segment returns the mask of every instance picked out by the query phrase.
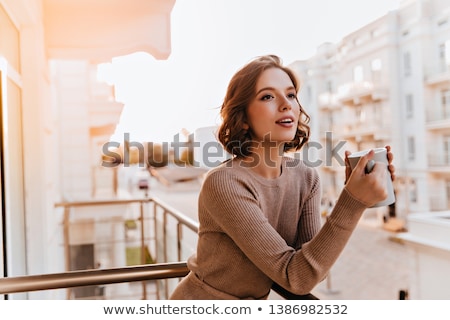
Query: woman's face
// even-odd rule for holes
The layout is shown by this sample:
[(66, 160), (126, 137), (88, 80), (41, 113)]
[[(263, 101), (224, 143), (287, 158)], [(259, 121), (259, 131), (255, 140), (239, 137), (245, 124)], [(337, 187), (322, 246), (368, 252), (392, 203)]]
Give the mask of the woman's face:
[(281, 143), (292, 141), (295, 135), (298, 125), (300, 109), (296, 96), (296, 90), (289, 76), (282, 70), (278, 68), (271, 68), (264, 71), (260, 76), (256, 84), (256, 95), (247, 107), (247, 122), (244, 127), (250, 131), (253, 139), (257, 141), (267, 140), (269, 138), (268, 134), (270, 133), (270, 140), (274, 142)]

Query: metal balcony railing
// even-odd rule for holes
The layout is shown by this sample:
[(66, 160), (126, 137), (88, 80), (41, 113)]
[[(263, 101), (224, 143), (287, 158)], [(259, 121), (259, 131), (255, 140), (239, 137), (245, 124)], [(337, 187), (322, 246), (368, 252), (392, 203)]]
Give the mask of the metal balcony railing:
[[(56, 289), (66, 289), (66, 299), (74, 299), (73, 289), (78, 287), (95, 286), (141, 281), (141, 299), (148, 299), (147, 285), (151, 279), (156, 283), (156, 299), (167, 298), (170, 294), (167, 283), (168, 279), (186, 276), (188, 272), (186, 264), (183, 260), (183, 256), (190, 255), (190, 252), (183, 255), (183, 229), (191, 230), (195, 239), (198, 228), (198, 223), (155, 196), (146, 198), (83, 201), (73, 202), (63, 202), (55, 204), (55, 208), (63, 208), (62, 228), (65, 266), (65, 272), (58, 273), (0, 278), (0, 294), (6, 294)], [(99, 224), (112, 223), (117, 223), (117, 216), (108, 221), (108, 210), (122, 213), (123, 207), (117, 210), (119, 206), (132, 207), (136, 222), (136, 227), (139, 231), (140, 260), (136, 263), (135, 258), (133, 265), (103, 266), (99, 268), (73, 269), (73, 261), (71, 241), (75, 238), (71, 226), (77, 222), (77, 216), (89, 217)], [(103, 238), (96, 245), (101, 246), (115, 246), (120, 240)], [(81, 225), (81, 233), (86, 233), (90, 237), (89, 230), (84, 230), (85, 225)], [(123, 224), (130, 220), (123, 216), (119, 223)], [(147, 259), (149, 251), (152, 259), (150, 264)], [(104, 207), (101, 211), (95, 207)], [(85, 208), (77, 212), (76, 208)], [(122, 241), (127, 241), (124, 237)]]
[(61, 289), (85, 286), (100, 285), (105, 285), (125, 282), (144, 281), (182, 277), (186, 276), (189, 271), (185, 262), (147, 265), (97, 270), (92, 270), (74, 271), (62, 273), (36, 275), (6, 278), (0, 279), (0, 294), (6, 294), (19, 293), (43, 290)]
[[(153, 204), (153, 214), (151, 218), (154, 222), (154, 239), (162, 239), (162, 256), (156, 263), (112, 268), (76, 270), (57, 273), (0, 278), (0, 295), (58, 289), (67, 289), (67, 299), (71, 299), (71, 289), (92, 286), (99, 286), (123, 283), (142, 282), (142, 300), (148, 299), (145, 285), (150, 281), (164, 281), (164, 298), (168, 299), (170, 291), (166, 281), (186, 276), (189, 271), (187, 264), (183, 261), (183, 229), (187, 229), (197, 233), (198, 229), (198, 223), (156, 197), (141, 199), (75, 202), (57, 203), (56, 207), (64, 207), (64, 217), (63, 221), (64, 231), (64, 246), (66, 250), (66, 263), (70, 262), (69, 230), (71, 213), (71, 209), (77, 207), (107, 206), (139, 203), (139, 220), (144, 222), (145, 216), (144, 204)], [(175, 221), (176, 229), (176, 246), (175, 250), (178, 261), (174, 262), (168, 262), (169, 254), (169, 247), (168, 238), (173, 236), (168, 233), (170, 218)], [(301, 295), (295, 295), (274, 284), (273, 290), (285, 299), (293, 300), (316, 299), (313, 294)], [(141, 222), (141, 260), (145, 263), (145, 229)], [(163, 296), (161, 292), (161, 286), (157, 285), (157, 293), (155, 299), (159, 299)], [(162, 235), (158, 236), (159, 226), (162, 230)], [(154, 245), (155, 256), (159, 246)], [(161, 227), (158, 222), (162, 222)]]

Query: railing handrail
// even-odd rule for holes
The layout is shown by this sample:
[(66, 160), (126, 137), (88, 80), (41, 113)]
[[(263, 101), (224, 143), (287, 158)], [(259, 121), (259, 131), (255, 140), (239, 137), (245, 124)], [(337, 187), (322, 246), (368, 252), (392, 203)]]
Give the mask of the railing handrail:
[(4, 278), (0, 278), (0, 294), (7, 294), (36, 291), (56, 289), (64, 289), (74, 287), (96, 285), (103, 285), (128, 282), (142, 281), (183, 277), (187, 275), (189, 271), (186, 262), (175, 262), (171, 263), (165, 263), (106, 269), (97, 269), (48, 274), (34, 275)]
[(195, 232), (198, 232), (199, 227), (199, 223), (193, 219), (190, 218), (175, 208), (171, 206), (161, 199), (157, 197), (153, 196), (151, 198), (153, 202), (157, 204), (160, 207), (167, 211), (166, 212), (172, 216), (180, 223), (184, 225), (190, 229)]
[(72, 201), (65, 201), (59, 202), (54, 204), (55, 207), (81, 207), (85, 206), (106, 205), (129, 204), (135, 203), (138, 202), (151, 202), (154, 200), (150, 197), (146, 197), (148, 198), (141, 198), (119, 199), (97, 200)]
[(164, 209), (181, 223), (196, 233), (198, 231), (199, 223), (193, 219), (190, 218), (178, 210), (171, 206), (161, 199), (153, 195), (151, 197), (143, 198), (122, 199), (104, 200), (98, 200), (76, 201), (70, 201), (55, 203), (55, 207), (81, 207), (85, 206), (106, 205), (129, 204), (139, 202), (147, 202), (149, 203), (154, 202), (160, 207)]

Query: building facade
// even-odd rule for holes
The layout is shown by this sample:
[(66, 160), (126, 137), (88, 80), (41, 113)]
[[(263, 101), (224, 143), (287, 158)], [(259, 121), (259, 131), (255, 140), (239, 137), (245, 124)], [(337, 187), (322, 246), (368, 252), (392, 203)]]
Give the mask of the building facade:
[[(378, 214), (378, 218), (393, 216), (403, 219), (410, 213), (415, 212), (448, 210), (450, 206), (450, 149), (449, 144), (450, 122), (449, 118), (450, 60), (450, 4), (444, 0), (402, 1), (398, 10), (392, 11), (346, 36), (337, 44), (323, 44), (309, 60), (293, 62), (292, 67), (296, 69), (304, 85), (300, 93), (301, 100), (312, 117), (313, 141), (319, 142), (321, 147), (313, 150), (325, 165), (321, 166), (320, 170), (324, 183), (324, 196), (334, 200), (337, 196), (336, 192), (343, 187), (344, 173), (342, 159), (344, 150), (354, 151), (391, 145), (395, 153), (396, 174), (395, 189), (397, 201), (395, 205)], [(332, 157), (333, 146), (340, 153), (340, 157)]]
[[(38, 0), (0, 0), (0, 119), (1, 127), (0, 188), (1, 210), (0, 239), (0, 277), (8, 277), (65, 271), (61, 263), (61, 213), (54, 204), (69, 197), (91, 195), (96, 179), (93, 164), (100, 162), (100, 155), (93, 154), (95, 149), (112, 134), (123, 106), (115, 100), (113, 88), (97, 82), (94, 75), (97, 64), (110, 61), (113, 57), (144, 51), (158, 59), (167, 59), (170, 53), (170, 16), (175, 0), (126, 1), (118, 0), (80, 1)], [(14, 294), (14, 298), (44, 297), (46, 293)]]

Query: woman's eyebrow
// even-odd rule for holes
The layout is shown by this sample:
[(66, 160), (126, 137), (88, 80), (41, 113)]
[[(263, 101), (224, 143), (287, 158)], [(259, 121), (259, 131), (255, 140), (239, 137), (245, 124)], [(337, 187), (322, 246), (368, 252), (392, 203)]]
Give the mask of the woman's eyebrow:
[[(256, 96), (257, 95), (262, 92), (268, 90), (276, 91), (274, 90), (277, 90), (273, 87), (265, 87), (263, 88), (262, 88), (256, 92)], [(295, 87), (294, 86), (290, 86), (284, 89), (287, 91), (291, 90), (295, 90)]]

